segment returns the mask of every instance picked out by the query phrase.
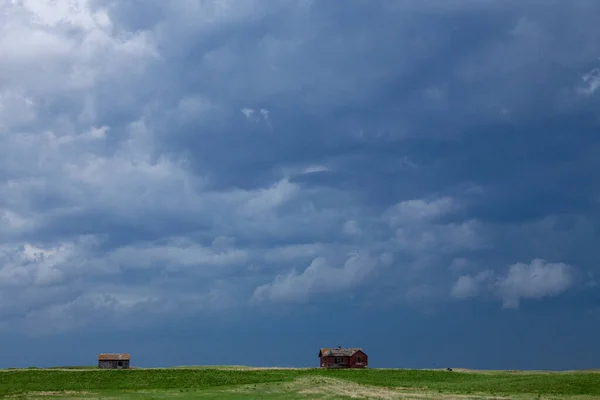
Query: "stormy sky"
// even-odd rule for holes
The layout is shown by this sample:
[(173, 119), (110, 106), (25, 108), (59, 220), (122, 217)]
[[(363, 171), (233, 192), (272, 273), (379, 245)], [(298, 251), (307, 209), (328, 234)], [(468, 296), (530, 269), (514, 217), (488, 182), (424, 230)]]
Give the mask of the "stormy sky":
[(131, 352), (133, 365), (227, 364), (317, 366), (318, 347), (363, 347), (373, 367), (596, 368), (600, 353), (596, 333), (600, 327), (600, 52), (600, 3), (584, 0), (5, 0), (0, 1), (0, 321), (1, 367), (94, 364), (98, 352)]

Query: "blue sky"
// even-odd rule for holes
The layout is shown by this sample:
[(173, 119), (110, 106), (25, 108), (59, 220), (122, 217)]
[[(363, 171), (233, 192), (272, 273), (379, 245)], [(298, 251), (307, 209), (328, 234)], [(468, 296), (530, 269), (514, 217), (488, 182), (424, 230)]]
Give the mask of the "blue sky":
[(598, 366), (600, 218), (600, 4), (591, 1), (293, 0), (13, 0), (0, 4), (0, 340), (3, 350), (0, 367), (94, 364), (97, 352), (130, 351), (135, 365), (228, 364), (316, 366), (318, 347), (363, 346), (373, 367), (586, 368)]

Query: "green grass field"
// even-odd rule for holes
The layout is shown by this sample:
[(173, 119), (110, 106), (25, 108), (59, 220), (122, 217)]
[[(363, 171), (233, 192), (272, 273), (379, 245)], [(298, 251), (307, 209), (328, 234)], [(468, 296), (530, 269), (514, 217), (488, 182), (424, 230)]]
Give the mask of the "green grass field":
[(103, 370), (80, 368), (29, 369), (0, 371), (0, 398), (5, 399), (203, 399), (430, 399), (492, 399), (496, 398), (533, 399), (600, 399), (600, 373), (588, 372), (554, 372), (452, 371), (372, 369), (362, 370), (276, 369), (265, 369), (238, 367), (184, 367), (159, 369)]

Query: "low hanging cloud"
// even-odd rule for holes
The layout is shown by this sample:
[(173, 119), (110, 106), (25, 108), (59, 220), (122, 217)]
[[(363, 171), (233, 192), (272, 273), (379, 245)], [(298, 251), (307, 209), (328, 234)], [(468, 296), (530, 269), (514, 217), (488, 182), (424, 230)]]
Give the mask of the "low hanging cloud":
[(535, 259), (528, 263), (516, 263), (509, 267), (506, 275), (495, 274), (488, 270), (479, 273), (475, 275), (468, 274), (459, 277), (451, 289), (450, 296), (459, 299), (464, 299), (491, 294), (501, 299), (503, 303), (503, 308), (519, 308), (522, 299), (537, 299), (559, 295), (571, 288), (575, 284), (574, 269), (570, 265), (563, 263), (549, 263), (541, 259)]

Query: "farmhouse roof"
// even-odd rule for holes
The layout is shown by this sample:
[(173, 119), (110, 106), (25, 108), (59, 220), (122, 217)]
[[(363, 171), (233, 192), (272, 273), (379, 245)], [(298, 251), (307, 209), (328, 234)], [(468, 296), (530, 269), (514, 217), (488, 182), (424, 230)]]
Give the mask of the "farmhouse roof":
[(362, 348), (343, 348), (339, 347), (334, 349), (330, 348), (321, 348), (320, 351), (319, 355), (320, 357), (325, 356), (334, 356), (336, 357), (351, 356), (358, 352), (362, 352)]
[(130, 357), (131, 358), (129, 353), (100, 353), (98, 356), (98, 360), (107, 361), (113, 361), (130, 360)]

